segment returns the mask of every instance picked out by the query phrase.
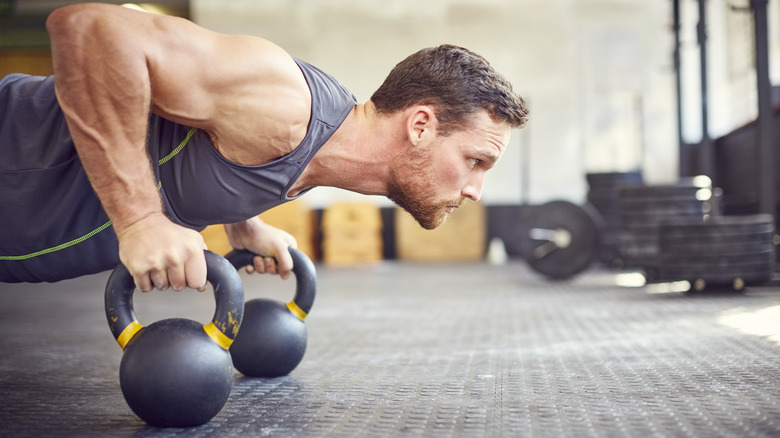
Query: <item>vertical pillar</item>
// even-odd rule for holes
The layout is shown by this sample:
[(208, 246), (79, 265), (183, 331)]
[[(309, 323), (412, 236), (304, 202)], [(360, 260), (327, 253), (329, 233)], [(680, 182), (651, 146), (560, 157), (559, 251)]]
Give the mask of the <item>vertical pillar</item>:
[(710, 137), (708, 123), (708, 100), (707, 49), (706, 8), (706, 0), (698, 0), (699, 17), (699, 21), (697, 25), (697, 36), (700, 50), (701, 98), (701, 110), (702, 136), (698, 156), (699, 160), (698, 173), (709, 176), (713, 181), (713, 185), (715, 185), (716, 176), (714, 143)]
[(679, 176), (684, 176), (690, 174), (690, 165), (688, 161), (688, 156), (685, 143), (683, 139), (682, 96), (682, 92), (680, 40), (680, 0), (672, 0), (674, 41), (673, 62), (675, 73), (677, 119), (678, 153), (679, 157)]
[(768, 37), (767, 8), (768, 0), (750, 0), (754, 18), (755, 46), (755, 62), (757, 85), (758, 110), (757, 133), (758, 168), (759, 180), (759, 211), (763, 213), (776, 214), (776, 185), (774, 173), (776, 161), (773, 139), (771, 88), (769, 76), (768, 53)]

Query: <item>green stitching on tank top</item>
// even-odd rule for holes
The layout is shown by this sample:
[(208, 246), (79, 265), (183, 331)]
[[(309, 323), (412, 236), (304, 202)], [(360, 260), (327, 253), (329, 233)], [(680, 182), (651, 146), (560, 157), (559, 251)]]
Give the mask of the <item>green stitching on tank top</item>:
[(25, 255), (17, 256), (0, 256), (0, 261), (16, 261), (23, 260), (54, 252), (64, 249), (82, 242), (90, 238), (109, 227), (111, 225), (111, 221), (109, 221), (85, 235), (73, 240), (54, 247)]
[[(101, 226), (80, 237), (65, 243), (46, 249), (24, 255), (12, 256), (4, 256), (0, 255), (0, 261), (20, 261), (59, 251), (78, 244), (94, 236), (112, 225), (110, 220)], [(165, 157), (159, 160), (157, 164), (161, 165), (169, 161), (181, 151), (186, 145), (191, 137), (197, 132), (197, 128), (192, 128), (176, 149), (175, 149)], [(158, 181), (157, 186), (158, 192), (162, 186), (161, 181)]]
[(165, 157), (159, 160), (158, 165), (162, 165), (171, 159), (181, 151), (188, 142), (191, 137), (197, 132), (197, 128), (192, 128), (188, 133), (182, 142), (180, 143), (176, 149), (175, 149)]

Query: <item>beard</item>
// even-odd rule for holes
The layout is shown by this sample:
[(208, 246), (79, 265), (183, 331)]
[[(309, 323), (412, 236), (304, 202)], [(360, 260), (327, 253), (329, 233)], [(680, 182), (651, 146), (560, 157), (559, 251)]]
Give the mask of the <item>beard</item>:
[(461, 202), (435, 202), (434, 182), (429, 173), (432, 162), (431, 154), (411, 148), (392, 165), (387, 186), (388, 198), (406, 211), (425, 229), (432, 230), (443, 224), (447, 217), (446, 207), (450, 205), (459, 205)]

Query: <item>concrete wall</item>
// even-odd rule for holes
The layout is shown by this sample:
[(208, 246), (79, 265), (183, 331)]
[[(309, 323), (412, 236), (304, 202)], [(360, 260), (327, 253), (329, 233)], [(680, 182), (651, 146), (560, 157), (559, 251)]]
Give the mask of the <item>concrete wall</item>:
[[(362, 100), (367, 100), (395, 63), (422, 47), (446, 43), (460, 44), (483, 55), (514, 84), (515, 88), (529, 101), (533, 116), (527, 128), (514, 133), (509, 150), (487, 179), (482, 199), (489, 204), (538, 203), (557, 198), (583, 202), (587, 188), (583, 176), (588, 172), (624, 171), (641, 167), (648, 182), (666, 182), (676, 179), (678, 168), (677, 134), (672, 55), (671, 0), (663, 0), (287, 0), (192, 0), (190, 6), (193, 20), (207, 28), (226, 33), (259, 35), (278, 43), (294, 56), (313, 63), (338, 78)], [(355, 196), (343, 191), (318, 188), (304, 198), (316, 208)], [(695, 105), (687, 108), (695, 126)], [(688, 127), (688, 136), (697, 136), (695, 129)], [(689, 22), (698, 18), (687, 13)], [(696, 69), (687, 75), (695, 79)]]

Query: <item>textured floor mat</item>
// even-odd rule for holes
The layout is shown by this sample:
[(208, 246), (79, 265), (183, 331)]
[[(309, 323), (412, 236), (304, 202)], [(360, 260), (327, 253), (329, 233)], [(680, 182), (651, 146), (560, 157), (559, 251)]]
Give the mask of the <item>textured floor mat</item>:
[[(505, 266), (384, 264), (377, 267), (336, 269), (319, 266), (318, 298), (308, 320), (309, 348), (301, 364), (289, 377), (253, 380), (237, 374), (233, 391), (223, 411), (208, 424), (192, 429), (155, 429), (138, 420), (124, 403), (117, 380), (121, 351), (109, 333), (103, 311), (103, 289), (107, 275), (97, 275), (56, 284), (0, 286), (0, 436), (409, 436), (671, 437), (780, 436), (780, 346), (771, 339), (779, 330), (780, 290), (756, 287), (743, 294), (653, 294), (646, 288), (615, 287), (613, 273), (590, 272), (568, 283), (548, 283), (531, 274), (523, 263), (515, 262)], [(186, 292), (137, 294), (134, 305), (142, 324), (173, 316), (209, 321), (214, 308), (209, 293)], [(288, 300), (295, 284), (266, 276), (244, 276), (247, 298), (267, 296)]]

